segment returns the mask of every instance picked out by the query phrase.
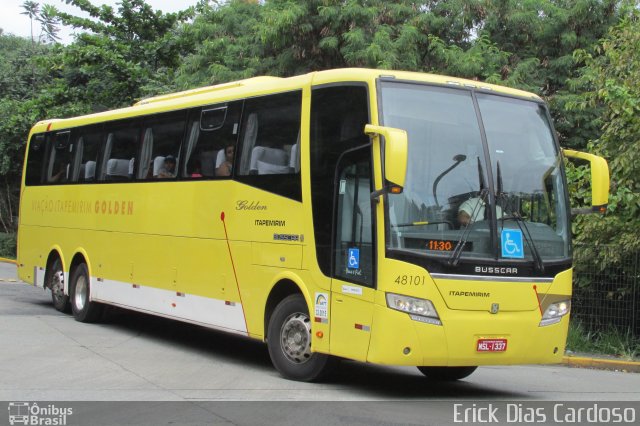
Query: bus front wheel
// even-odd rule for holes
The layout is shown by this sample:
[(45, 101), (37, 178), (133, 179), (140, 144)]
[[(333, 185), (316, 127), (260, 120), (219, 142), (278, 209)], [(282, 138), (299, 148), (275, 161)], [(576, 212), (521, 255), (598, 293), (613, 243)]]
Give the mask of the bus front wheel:
[(467, 377), (473, 373), (477, 368), (476, 366), (464, 367), (424, 367), (416, 367), (429, 379), (439, 381), (453, 381), (462, 379)]
[(95, 322), (99, 319), (102, 312), (102, 305), (96, 302), (91, 302), (90, 297), (90, 282), (87, 265), (81, 262), (73, 271), (71, 275), (70, 288), (70, 294), (71, 306), (74, 318), (78, 321), (88, 323)]
[(304, 297), (298, 293), (287, 297), (278, 304), (270, 318), (268, 326), (267, 343), (270, 357), (274, 366), (285, 378), (302, 381), (315, 381), (328, 373), (334, 362), (331, 356), (324, 354), (311, 352), (311, 322)]
[(56, 258), (51, 264), (47, 272), (47, 278), (46, 285), (51, 289), (52, 302), (55, 309), (61, 312), (70, 312), (70, 306), (69, 297), (64, 294), (64, 273), (62, 269), (62, 265), (60, 259)]

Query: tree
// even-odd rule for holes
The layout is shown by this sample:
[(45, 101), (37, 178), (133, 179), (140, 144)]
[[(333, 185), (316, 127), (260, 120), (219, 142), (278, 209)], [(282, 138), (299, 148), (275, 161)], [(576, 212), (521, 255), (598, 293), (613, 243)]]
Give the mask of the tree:
[(201, 4), (198, 9), (198, 13), (191, 25), (184, 25), (181, 35), (182, 43), (191, 47), (192, 54), (184, 55), (182, 62), (176, 72), (176, 87), (181, 89), (214, 84), (251, 77), (260, 74), (270, 74), (272, 58), (266, 56), (257, 33), (262, 7), (257, 1), (232, 0), (222, 5), (216, 4)]
[(56, 42), (59, 38), (57, 34), (59, 32), (57, 12), (56, 8), (50, 5), (44, 5), (41, 11), (36, 19), (40, 23), (41, 27), (41, 31), (40, 40), (43, 41)]
[(40, 12), (40, 8), (39, 3), (31, 0), (27, 0), (21, 6), (24, 11), (20, 13), (28, 16), (30, 20), (30, 25), (31, 41), (35, 46), (35, 42), (33, 28), (33, 21), (38, 17)]
[[(574, 224), (578, 242), (590, 248), (609, 243), (619, 249), (611, 251), (613, 258), (604, 259), (608, 262), (619, 263), (628, 254), (640, 250), (638, 231), (640, 224), (640, 132), (640, 38), (640, 13), (636, 10), (619, 24), (612, 28), (593, 53), (581, 51), (576, 52), (576, 57), (586, 65), (581, 69), (580, 86), (588, 89), (577, 102), (573, 102), (569, 107), (575, 110), (599, 108), (602, 112), (599, 122), (601, 126), (601, 135), (589, 143), (589, 150), (604, 156), (609, 162), (612, 183), (608, 212), (604, 217), (584, 216), (578, 218)], [(588, 183), (580, 179), (587, 171), (580, 167), (571, 171), (578, 178), (572, 194), (575, 202), (589, 202)], [(587, 250), (580, 260), (584, 264), (598, 262), (595, 251)]]
[(56, 8), (50, 5), (44, 5), (41, 9), (39, 3), (34, 1), (28, 0), (21, 5), (24, 11), (20, 13), (28, 16), (30, 20), (31, 43), (34, 47), (36, 43), (33, 27), (34, 20), (40, 23), (41, 31), (40, 35), (38, 37), (38, 42), (56, 42), (58, 38), (57, 34), (59, 30), (57, 12)]
[(514, 81), (517, 87), (537, 93), (548, 101), (563, 146), (584, 148), (587, 140), (597, 137), (598, 129), (592, 124), (598, 113), (588, 109), (580, 111), (568, 111), (563, 107), (569, 102), (574, 101), (579, 92), (571, 91), (567, 84), (568, 79), (576, 77), (581, 64), (574, 61), (573, 52), (577, 49), (591, 50), (606, 33), (609, 27), (619, 21), (621, 6), (619, 0), (488, 0), (484, 2), (486, 16), (478, 32), (490, 38), (501, 51), (509, 52), (509, 60), (502, 72), (507, 81)]
[(17, 213), (18, 199), (25, 143), (28, 132), (33, 123), (47, 114), (52, 105), (46, 88), (53, 81), (44, 58), (50, 56), (53, 46), (42, 44), (33, 45), (31, 41), (20, 37), (0, 34), (0, 230), (7, 232), (11, 231), (15, 225), (13, 218)]
[(154, 10), (142, 0), (122, 0), (117, 10), (107, 5), (95, 6), (87, 0), (64, 0), (91, 16), (84, 18), (57, 11), (56, 15), (63, 24), (85, 31), (76, 37), (76, 41), (67, 48), (60, 50), (56, 61), (61, 74), (70, 90), (82, 90), (83, 99), (91, 104), (95, 110), (125, 106), (148, 94), (171, 90), (174, 71), (180, 63), (182, 56), (190, 47), (180, 43), (182, 39), (178, 36), (180, 25), (194, 16), (195, 8), (189, 8), (181, 12), (164, 14)]

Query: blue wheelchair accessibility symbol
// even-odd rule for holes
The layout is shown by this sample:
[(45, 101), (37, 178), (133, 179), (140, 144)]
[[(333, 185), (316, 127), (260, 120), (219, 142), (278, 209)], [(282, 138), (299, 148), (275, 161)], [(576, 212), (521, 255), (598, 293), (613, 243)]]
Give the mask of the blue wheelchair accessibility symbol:
[(503, 229), (501, 233), (501, 249), (503, 258), (517, 258), (521, 259), (524, 258), (524, 254), (523, 241), (522, 231), (514, 229)]
[(348, 260), (347, 264), (349, 269), (359, 269), (359, 249), (355, 248), (352, 248), (348, 249)]

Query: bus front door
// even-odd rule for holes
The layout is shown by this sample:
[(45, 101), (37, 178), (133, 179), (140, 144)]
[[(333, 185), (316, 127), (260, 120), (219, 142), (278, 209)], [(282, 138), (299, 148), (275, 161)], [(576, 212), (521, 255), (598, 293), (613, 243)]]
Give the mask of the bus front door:
[(331, 288), (332, 292), (331, 302), (331, 329), (330, 346), (332, 354), (359, 360), (366, 360), (371, 331), (371, 324), (373, 315), (375, 258), (373, 245), (374, 225), (371, 206), (371, 171), (370, 148), (364, 147), (345, 154), (339, 163), (336, 186), (337, 208), (333, 256), (334, 270)]

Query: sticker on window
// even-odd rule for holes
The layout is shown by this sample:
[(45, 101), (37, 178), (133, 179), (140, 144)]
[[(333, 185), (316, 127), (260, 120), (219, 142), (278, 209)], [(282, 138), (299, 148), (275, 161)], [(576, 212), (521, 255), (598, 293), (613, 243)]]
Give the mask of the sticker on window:
[(349, 269), (358, 269), (360, 268), (359, 263), (360, 263), (359, 254), (359, 249), (355, 248), (352, 248), (348, 249), (348, 260), (347, 264)]
[(501, 252), (503, 258), (516, 258), (520, 259), (524, 258), (523, 238), (522, 231), (514, 229), (503, 229), (501, 233)]

